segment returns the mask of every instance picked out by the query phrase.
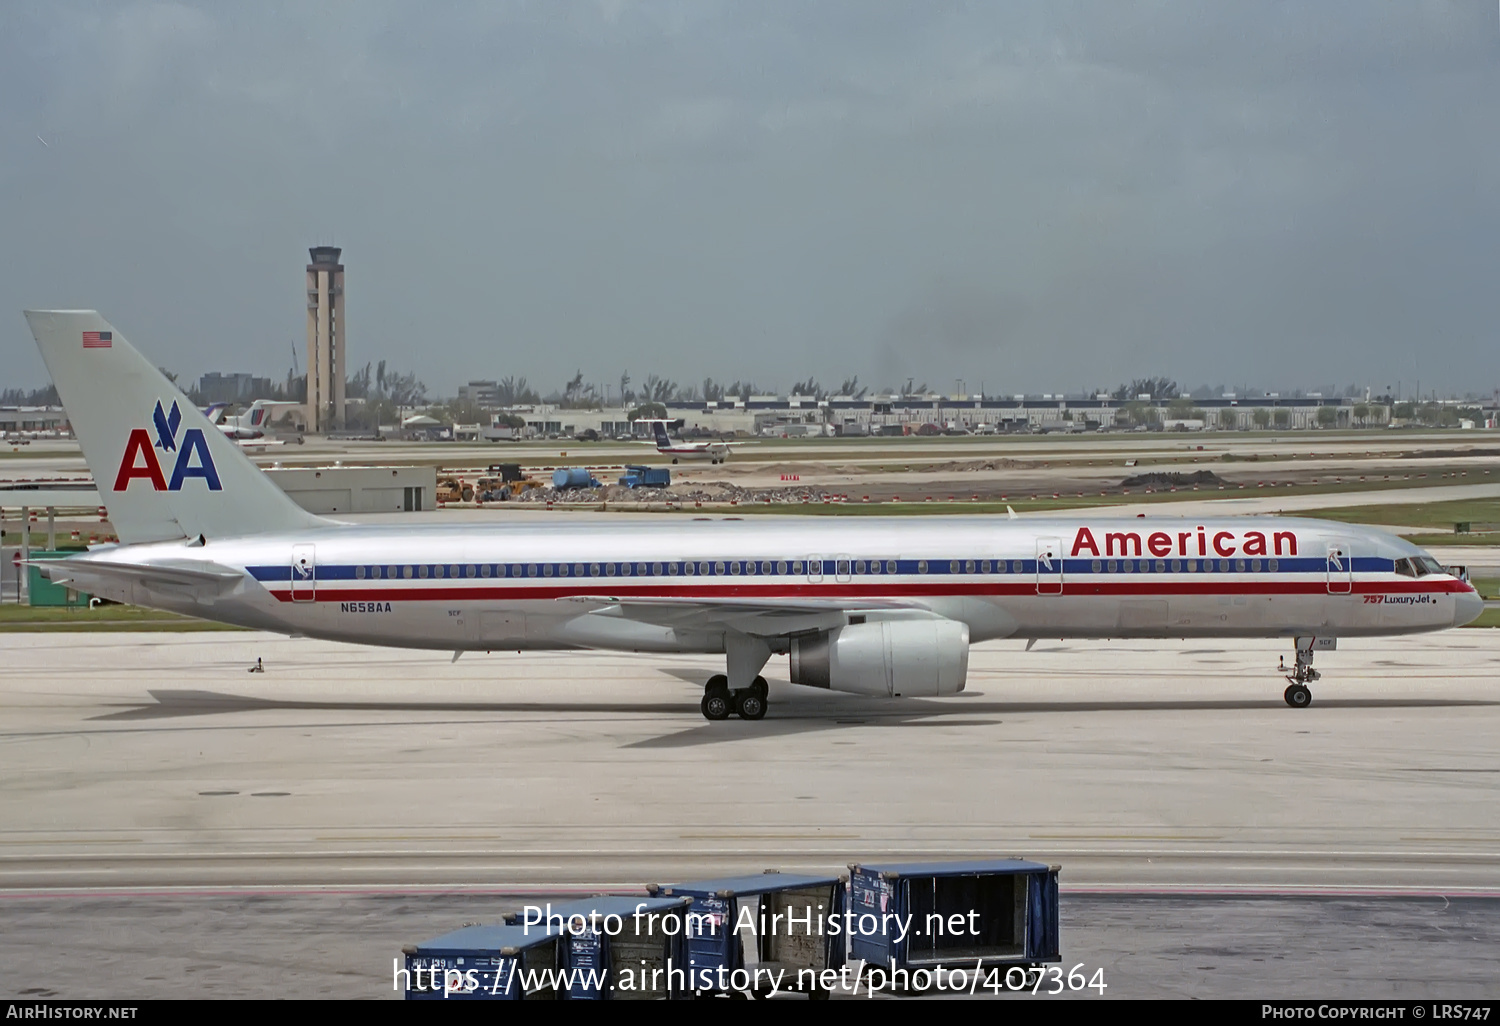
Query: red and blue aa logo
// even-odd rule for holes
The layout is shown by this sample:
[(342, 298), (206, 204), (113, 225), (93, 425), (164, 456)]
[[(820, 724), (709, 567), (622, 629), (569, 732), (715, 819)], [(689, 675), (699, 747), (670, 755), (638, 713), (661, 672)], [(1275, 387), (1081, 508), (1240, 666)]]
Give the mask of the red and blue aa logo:
[[(181, 439), (177, 438), (182, 419), (181, 410), (174, 399), (169, 413), (158, 400), (152, 416), (155, 438), (154, 443), (149, 430), (142, 428), (133, 429), (128, 438), (114, 485), (114, 492), (124, 492), (134, 478), (148, 480), (155, 491), (180, 491), (187, 478), (202, 478), (211, 492), (221, 490), (222, 486), (202, 429), (194, 427), (183, 429)], [(161, 460), (156, 453), (159, 448), (164, 456), (175, 453), (175, 461), (169, 480), (164, 474)]]

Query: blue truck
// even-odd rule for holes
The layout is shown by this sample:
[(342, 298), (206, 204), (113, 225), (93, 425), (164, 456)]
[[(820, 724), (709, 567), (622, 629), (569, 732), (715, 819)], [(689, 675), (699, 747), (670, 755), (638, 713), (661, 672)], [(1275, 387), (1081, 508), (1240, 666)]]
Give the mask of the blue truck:
[(645, 487), (650, 488), (666, 488), (671, 486), (670, 470), (666, 468), (649, 467), (641, 465), (626, 465), (626, 472), (619, 478), (618, 483), (627, 488), (633, 489)]

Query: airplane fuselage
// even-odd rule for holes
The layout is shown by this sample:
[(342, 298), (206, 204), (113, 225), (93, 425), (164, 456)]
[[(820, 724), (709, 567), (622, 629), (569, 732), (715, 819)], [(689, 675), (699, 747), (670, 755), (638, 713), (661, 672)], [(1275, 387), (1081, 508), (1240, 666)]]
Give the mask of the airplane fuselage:
[(967, 624), (972, 642), (1004, 638), (1360, 636), (1432, 631), (1471, 620), (1478, 598), (1466, 582), (1423, 566), (1421, 549), (1381, 532), (1329, 522), (1280, 518), (1207, 519), (761, 518), (746, 521), (667, 518), (651, 521), (420, 527), (347, 525), (296, 533), (115, 547), (90, 553), (91, 560), (227, 567), (244, 574), (241, 586), (207, 603), (135, 582), (109, 597), (273, 631), (360, 643), (449, 650), (591, 648), (669, 652), (724, 652), (724, 631), (683, 617), (681, 624), (634, 619), (617, 603), (635, 601), (819, 601), (838, 608), (838, 623), (935, 615)]

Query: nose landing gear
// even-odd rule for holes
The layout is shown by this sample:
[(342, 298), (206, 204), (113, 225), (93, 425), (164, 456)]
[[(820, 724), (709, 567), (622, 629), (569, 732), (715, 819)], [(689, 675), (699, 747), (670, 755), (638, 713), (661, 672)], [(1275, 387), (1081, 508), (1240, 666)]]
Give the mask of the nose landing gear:
[(1319, 680), (1322, 675), (1312, 667), (1314, 638), (1309, 637), (1298, 637), (1296, 641), (1295, 665), (1289, 675), (1282, 656), (1279, 667), (1290, 683), (1284, 692), (1284, 699), (1289, 706), (1295, 708), (1306, 708), (1312, 702), (1312, 693), (1306, 684)]

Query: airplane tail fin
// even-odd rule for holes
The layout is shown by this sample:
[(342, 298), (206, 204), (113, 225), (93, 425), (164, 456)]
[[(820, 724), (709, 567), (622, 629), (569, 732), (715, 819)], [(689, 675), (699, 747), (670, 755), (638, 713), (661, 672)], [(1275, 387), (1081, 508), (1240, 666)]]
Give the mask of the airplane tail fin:
[(659, 447), (669, 447), (672, 443), (667, 432), (665, 424), (660, 420), (653, 422), (654, 439)]
[(26, 317), (121, 542), (133, 543), (205, 536), (212, 538), (319, 527), (329, 523), (301, 509), (246, 457), (242, 450), (96, 311), (26, 311)]

